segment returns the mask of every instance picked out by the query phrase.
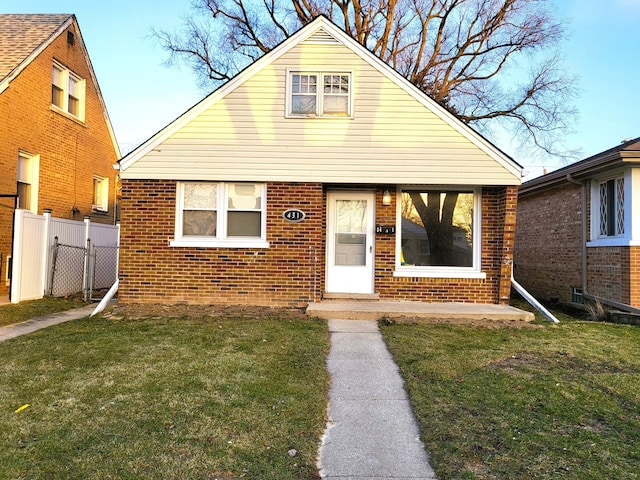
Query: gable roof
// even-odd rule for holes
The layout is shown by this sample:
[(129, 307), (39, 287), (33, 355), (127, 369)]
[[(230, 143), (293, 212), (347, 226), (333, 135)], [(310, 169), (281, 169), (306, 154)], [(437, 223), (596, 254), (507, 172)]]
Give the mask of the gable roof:
[(611, 170), (617, 168), (630, 164), (640, 164), (640, 138), (627, 139), (620, 144), (590, 157), (544, 175), (525, 182), (520, 186), (519, 194), (523, 195), (554, 187), (567, 182), (584, 180)]
[(39, 55), (68, 28), (72, 25), (76, 34), (91, 76), (91, 80), (97, 93), (117, 156), (120, 157), (120, 152), (102, 94), (100, 89), (75, 16), (71, 14), (0, 14), (0, 94), (7, 89), (12, 81)]
[(515, 161), (412, 84), (405, 78), (344, 32), (323, 15), (302, 28), (271, 51), (250, 65), (237, 75), (120, 160), (122, 177), (126, 178), (126, 170), (169, 138), (216, 103), (235, 90), (253, 76), (303, 42), (321, 44), (339, 43), (343, 45), (441, 119), (506, 170), (512, 178), (511, 184), (520, 184), (521, 168)]

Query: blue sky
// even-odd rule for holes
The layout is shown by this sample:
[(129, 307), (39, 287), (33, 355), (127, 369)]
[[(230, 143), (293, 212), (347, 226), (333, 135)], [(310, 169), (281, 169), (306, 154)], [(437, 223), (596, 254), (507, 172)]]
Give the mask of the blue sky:
[[(150, 28), (174, 30), (190, 9), (191, 0), (1, 0), (0, 9), (1, 13), (75, 13), (102, 91), (115, 132), (123, 154), (147, 139), (201, 99), (206, 93), (199, 90), (195, 78), (188, 68), (162, 65), (168, 56), (150, 35)], [(566, 138), (566, 148), (581, 148), (584, 158), (619, 144), (623, 139), (640, 136), (640, 27), (640, 0), (551, 0), (560, 17), (569, 20), (569, 38), (563, 48), (567, 72), (579, 78), (580, 96), (577, 103), (580, 115), (574, 134)], [(550, 171), (563, 165), (559, 160), (545, 165), (538, 161), (532, 161), (516, 153), (507, 142), (498, 140), (498, 145), (525, 167), (525, 180), (541, 174), (544, 167)]]

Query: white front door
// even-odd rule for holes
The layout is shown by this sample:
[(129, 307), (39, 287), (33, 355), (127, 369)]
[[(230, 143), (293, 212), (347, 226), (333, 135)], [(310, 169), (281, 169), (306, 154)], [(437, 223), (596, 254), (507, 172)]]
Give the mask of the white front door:
[(366, 294), (374, 292), (374, 237), (375, 227), (374, 222), (375, 194), (371, 192), (334, 191), (328, 193), (327, 237), (327, 268), (326, 291), (332, 293), (355, 293)]

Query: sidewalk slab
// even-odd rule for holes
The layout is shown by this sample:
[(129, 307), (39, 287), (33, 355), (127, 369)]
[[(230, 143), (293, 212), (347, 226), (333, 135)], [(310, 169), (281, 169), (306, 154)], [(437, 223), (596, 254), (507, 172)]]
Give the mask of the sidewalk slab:
[(31, 319), (24, 322), (8, 326), (0, 327), (0, 342), (39, 330), (46, 327), (82, 318), (87, 317), (94, 311), (96, 305), (86, 305), (86, 306), (61, 312), (51, 314)]
[(419, 438), (419, 429), (397, 367), (383, 340), (375, 321), (329, 320), (331, 343), (327, 364), (331, 377), (328, 413), (329, 419), (320, 450), (318, 465), (321, 477), (326, 480), (365, 480), (369, 479), (420, 480), (435, 480), (435, 475), (429, 463), (428, 456)]

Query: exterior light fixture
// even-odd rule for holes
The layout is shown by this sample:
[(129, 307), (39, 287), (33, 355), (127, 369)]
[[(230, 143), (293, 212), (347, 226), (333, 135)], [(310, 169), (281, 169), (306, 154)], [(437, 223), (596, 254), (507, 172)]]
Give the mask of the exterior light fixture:
[(382, 203), (383, 206), (390, 206), (391, 204), (391, 195), (388, 189), (386, 189), (383, 194)]

